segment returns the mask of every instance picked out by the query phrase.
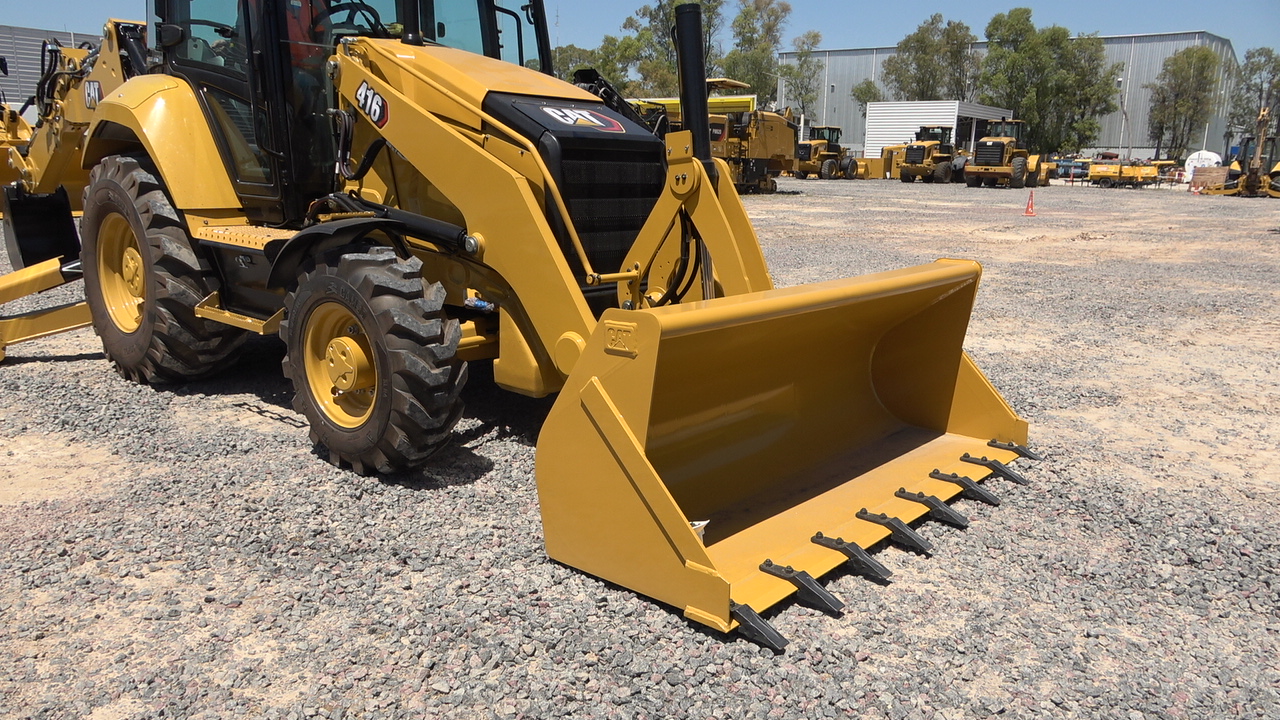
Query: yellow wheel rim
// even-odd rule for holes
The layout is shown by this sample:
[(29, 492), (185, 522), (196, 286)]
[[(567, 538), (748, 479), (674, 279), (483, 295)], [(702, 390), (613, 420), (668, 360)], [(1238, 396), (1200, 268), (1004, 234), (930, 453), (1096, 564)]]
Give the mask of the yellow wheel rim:
[(355, 428), (364, 423), (372, 414), (378, 379), (377, 370), (373, 362), (374, 354), (368, 336), (352, 312), (338, 303), (324, 302), (313, 309), (306, 321), (303, 343), (304, 366), (309, 389), (318, 406), (333, 423), (346, 428)]
[(113, 213), (105, 218), (99, 229), (97, 244), (97, 267), (101, 293), (108, 315), (119, 330), (126, 334), (136, 332), (141, 325), (146, 291), (146, 275), (140, 246), (128, 221), (121, 215)]

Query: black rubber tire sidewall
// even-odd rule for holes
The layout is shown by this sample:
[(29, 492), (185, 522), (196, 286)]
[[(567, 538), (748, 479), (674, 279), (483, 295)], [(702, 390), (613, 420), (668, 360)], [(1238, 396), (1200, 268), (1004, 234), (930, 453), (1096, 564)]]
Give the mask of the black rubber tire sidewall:
[[(112, 178), (95, 182), (87, 191), (80, 231), (82, 239), (81, 259), (85, 285), (85, 293), (91, 313), (95, 330), (101, 337), (106, 355), (125, 367), (135, 367), (144, 363), (153, 339), (157, 311), (154, 284), (152, 280), (155, 276), (155, 258), (141, 217), (129, 192)], [(98, 275), (98, 232), (102, 223), (110, 214), (119, 214), (127, 221), (138, 243), (145, 279), (145, 296), (140, 325), (134, 332), (124, 333), (112, 319), (102, 299), (101, 279)]]

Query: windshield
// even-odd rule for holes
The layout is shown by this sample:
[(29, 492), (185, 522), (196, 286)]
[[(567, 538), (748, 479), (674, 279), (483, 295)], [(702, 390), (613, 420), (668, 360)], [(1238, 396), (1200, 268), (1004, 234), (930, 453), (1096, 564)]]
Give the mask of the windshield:
[(989, 125), (988, 136), (993, 137), (1011, 137), (1017, 139), (1021, 139), (1021, 130), (1022, 124), (1014, 122), (994, 122)]
[[(542, 0), (417, 0), (423, 41), (485, 55), (546, 72), (550, 69)], [(404, 34), (403, 18), (399, 17), (400, 0), (309, 0), (327, 6), (322, 12), (328, 15), (334, 36), (349, 35), (402, 38)]]
[(921, 141), (936, 141), (943, 144), (949, 143), (951, 138), (951, 128), (941, 127), (922, 127), (920, 131), (917, 135), (917, 139)]
[(839, 143), (841, 132), (840, 128), (828, 127), (814, 127), (811, 132), (811, 139), (816, 140), (823, 140), (832, 143)]

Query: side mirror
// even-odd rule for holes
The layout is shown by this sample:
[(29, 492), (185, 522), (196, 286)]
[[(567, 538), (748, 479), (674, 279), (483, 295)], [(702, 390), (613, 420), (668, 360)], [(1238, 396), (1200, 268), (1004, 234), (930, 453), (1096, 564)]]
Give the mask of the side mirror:
[(180, 25), (164, 23), (158, 24), (158, 42), (160, 46), (165, 48), (177, 46), (185, 40), (185, 31)]

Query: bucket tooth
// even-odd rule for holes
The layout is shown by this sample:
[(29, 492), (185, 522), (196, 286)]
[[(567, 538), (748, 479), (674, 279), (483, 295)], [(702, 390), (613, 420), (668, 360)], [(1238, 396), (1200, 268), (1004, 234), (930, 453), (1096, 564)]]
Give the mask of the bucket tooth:
[(1000, 500), (996, 495), (967, 476), (962, 476), (956, 473), (943, 473), (935, 468), (930, 474), (931, 478), (959, 485), (962, 489), (962, 495), (985, 503), (994, 506), (1000, 505)]
[(733, 619), (739, 623), (737, 631), (749, 640), (756, 643), (767, 647), (777, 653), (782, 653), (789, 641), (783, 636), (748, 605), (730, 602), (730, 613)]
[(1002, 442), (996, 439), (991, 439), (988, 443), (989, 447), (1015, 452), (1021, 457), (1035, 461), (1039, 461), (1043, 460), (1043, 456), (1025, 446), (1011, 442)]
[(985, 467), (991, 471), (992, 476), (999, 476), (1018, 484), (1029, 485), (1030, 481), (998, 460), (990, 459), (985, 456), (979, 458), (973, 456), (968, 453), (964, 453), (960, 459), (965, 462)]
[(914, 493), (901, 488), (894, 493), (896, 497), (925, 505), (929, 511), (929, 515), (932, 519), (940, 521), (962, 529), (969, 527), (969, 521), (967, 517), (957, 511), (940, 498), (919, 492)]
[(797, 589), (797, 599), (804, 604), (834, 615), (841, 613), (845, 605), (837, 598), (819, 583), (807, 571), (796, 571), (793, 567), (776, 564), (767, 559), (760, 566), (761, 571), (788, 581), (795, 585)]
[(866, 550), (854, 543), (847, 542), (842, 538), (830, 538), (819, 532), (812, 537), (812, 542), (821, 546), (841, 552), (847, 557), (847, 563), (860, 573), (874, 580), (882, 582), (888, 582), (893, 573), (883, 565), (873, 558)]
[(892, 539), (899, 544), (908, 547), (913, 548), (928, 555), (932, 550), (932, 544), (913, 530), (899, 518), (891, 517), (884, 513), (874, 514), (863, 508), (855, 515), (858, 519), (883, 526), (890, 530)]

